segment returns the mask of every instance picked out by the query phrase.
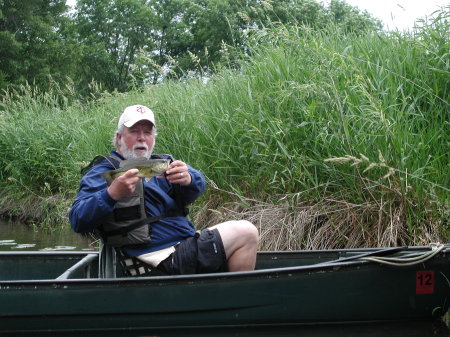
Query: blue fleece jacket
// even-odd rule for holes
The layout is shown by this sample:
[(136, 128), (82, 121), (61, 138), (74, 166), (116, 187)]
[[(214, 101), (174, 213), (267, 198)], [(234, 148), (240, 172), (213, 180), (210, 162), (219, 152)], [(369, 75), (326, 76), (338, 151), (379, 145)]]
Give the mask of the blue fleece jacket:
[[(115, 200), (110, 197), (107, 191), (107, 184), (100, 174), (115, 168), (106, 160), (91, 168), (81, 180), (79, 190), (69, 214), (70, 223), (75, 232), (82, 233), (92, 232), (101, 223), (103, 218), (114, 210)], [(184, 216), (166, 218), (151, 224), (151, 243), (132, 248), (124, 247), (124, 251), (131, 256), (136, 256), (171, 246), (195, 234), (194, 225)], [(145, 210), (148, 216), (158, 216), (177, 209), (177, 203), (171, 196), (173, 186), (164, 177), (151, 177), (148, 182), (144, 181)], [(206, 184), (204, 177), (200, 172), (188, 166), (188, 171), (191, 175), (192, 181), (190, 185), (180, 187), (181, 200), (187, 205), (193, 202), (204, 192)], [(111, 155), (124, 159), (116, 151), (112, 151)]]

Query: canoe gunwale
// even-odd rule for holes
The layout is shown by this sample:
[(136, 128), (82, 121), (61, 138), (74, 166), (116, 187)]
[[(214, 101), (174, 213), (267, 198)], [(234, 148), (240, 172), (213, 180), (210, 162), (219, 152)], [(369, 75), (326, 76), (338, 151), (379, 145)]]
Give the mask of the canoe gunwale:
[[(362, 248), (331, 249), (321, 250), (296, 250), (274, 251), (258, 251), (258, 255), (264, 256), (265, 255), (283, 255), (300, 254), (304, 255), (309, 254), (319, 254), (324, 252), (328, 253), (343, 254), (363, 252), (370, 252), (379, 251), (387, 249), (392, 249), (401, 248), (402, 250), (413, 251), (431, 250), (431, 246), (403, 246), (401, 247), (384, 247)], [(93, 250), (83, 251), (80, 250), (76, 251), (61, 251), (63, 250), (56, 251), (52, 250), (52, 251), (17, 251), (0, 251), (0, 257), (3, 255), (10, 256), (31, 255), (63, 255), (72, 256), (94, 254), (98, 254), (98, 251)], [(450, 242), (445, 244), (445, 251), (450, 251)]]

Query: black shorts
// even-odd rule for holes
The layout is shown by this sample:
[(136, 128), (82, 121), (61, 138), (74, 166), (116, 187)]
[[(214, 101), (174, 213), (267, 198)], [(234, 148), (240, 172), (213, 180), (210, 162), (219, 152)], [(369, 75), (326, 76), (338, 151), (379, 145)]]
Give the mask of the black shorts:
[(171, 255), (160, 263), (157, 268), (166, 273), (172, 275), (203, 273), (227, 272), (227, 260), (222, 240), (218, 229), (205, 229), (200, 232), (197, 232), (195, 236), (187, 239), (179, 244)]

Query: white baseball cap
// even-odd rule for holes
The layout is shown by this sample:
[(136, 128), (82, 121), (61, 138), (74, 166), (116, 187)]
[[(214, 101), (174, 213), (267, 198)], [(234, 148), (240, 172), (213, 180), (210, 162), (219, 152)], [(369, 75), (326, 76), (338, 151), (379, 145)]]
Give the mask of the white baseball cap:
[(134, 105), (126, 108), (125, 109), (119, 119), (118, 126), (119, 130), (122, 125), (127, 127), (131, 127), (136, 123), (142, 120), (147, 120), (151, 122), (156, 127), (154, 114), (151, 109), (145, 106), (141, 105)]

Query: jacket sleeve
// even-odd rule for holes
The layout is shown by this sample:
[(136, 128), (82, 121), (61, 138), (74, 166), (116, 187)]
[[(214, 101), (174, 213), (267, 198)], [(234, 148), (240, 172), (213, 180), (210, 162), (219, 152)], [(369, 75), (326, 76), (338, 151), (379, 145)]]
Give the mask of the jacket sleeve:
[(186, 205), (194, 202), (204, 191), (206, 187), (206, 182), (203, 174), (199, 171), (188, 166), (188, 171), (191, 176), (191, 184), (187, 186), (181, 186), (180, 191), (182, 199)]
[(79, 191), (74, 201), (69, 214), (69, 218), (71, 226), (75, 232), (84, 233), (93, 231), (100, 223), (101, 219), (113, 211), (116, 201), (110, 197), (107, 191), (107, 185), (105, 180), (101, 177), (101, 173), (107, 170), (99, 165), (91, 169), (81, 180)]

